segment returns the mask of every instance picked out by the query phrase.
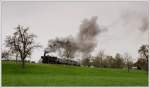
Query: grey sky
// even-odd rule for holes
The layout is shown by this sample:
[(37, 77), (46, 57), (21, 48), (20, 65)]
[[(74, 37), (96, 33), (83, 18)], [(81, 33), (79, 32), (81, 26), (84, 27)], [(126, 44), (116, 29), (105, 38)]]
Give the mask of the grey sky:
[[(2, 39), (3, 37), (2, 43), (4, 40), (6, 35), (12, 34), (14, 31), (14, 29), (18, 24), (30, 27), (30, 31), (37, 35), (38, 37), (36, 42), (40, 42), (41, 46), (42, 44), (44, 49), (47, 45), (48, 40), (57, 37), (66, 37), (70, 35), (76, 36), (79, 31), (79, 27), (81, 23), (85, 18), (89, 19), (93, 16), (97, 16), (98, 18), (97, 24), (98, 23), (100, 27), (103, 27), (108, 29), (109, 30), (105, 32), (100, 34), (97, 38), (98, 42), (97, 46), (93, 52), (93, 55), (97, 53), (97, 51), (102, 50), (104, 50), (105, 53), (109, 55), (115, 55), (117, 52), (123, 54), (127, 51), (134, 59), (139, 56), (138, 55), (137, 51), (139, 47), (143, 44), (148, 44), (148, 25), (144, 24), (143, 23), (147, 22), (148, 18), (148, 2), (33, 2), (29, 1), (31, 2), (3, 2), (2, 5)], [(43, 55), (43, 49), (39, 49), (35, 50), (32, 56), (32, 60), (39, 60), (41, 55)]]

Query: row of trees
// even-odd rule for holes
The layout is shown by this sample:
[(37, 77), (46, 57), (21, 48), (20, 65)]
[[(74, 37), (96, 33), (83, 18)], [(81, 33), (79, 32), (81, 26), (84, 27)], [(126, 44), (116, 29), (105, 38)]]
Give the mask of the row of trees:
[(97, 56), (94, 57), (90, 56), (86, 58), (81, 61), (81, 64), (85, 66), (91, 66), (109, 68), (127, 68), (128, 70), (128, 71), (133, 67), (137, 67), (137, 69), (140, 69), (148, 71), (148, 56), (149, 58), (148, 50), (149, 46), (147, 45), (142, 45), (139, 49), (138, 51), (139, 55), (139, 56), (138, 60), (134, 63), (133, 62), (133, 58), (127, 53), (126, 53), (123, 55), (122, 55), (118, 53), (115, 56), (115, 57), (103, 54), (105, 53), (101, 51), (100, 51)]
[(94, 57), (90, 56), (89, 57), (82, 60), (81, 63), (82, 65), (87, 66), (101, 67), (108, 68), (128, 68), (128, 72), (129, 70), (132, 66), (133, 64), (132, 57), (128, 54), (126, 53), (123, 57), (121, 54), (117, 53), (115, 57), (107, 55), (105, 55), (101, 50), (98, 55)]

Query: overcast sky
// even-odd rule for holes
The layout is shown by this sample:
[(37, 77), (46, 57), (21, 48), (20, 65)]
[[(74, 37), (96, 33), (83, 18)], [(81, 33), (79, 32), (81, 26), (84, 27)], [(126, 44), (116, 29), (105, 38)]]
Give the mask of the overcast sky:
[(98, 18), (97, 22), (100, 27), (107, 28), (108, 30), (98, 35), (97, 38), (98, 43), (96, 48), (95, 49), (92, 54), (94, 55), (100, 50), (104, 50), (105, 54), (112, 55), (114, 56), (117, 52), (123, 54), (127, 52), (128, 53), (135, 59), (138, 57), (138, 51), (139, 47), (143, 44), (148, 44), (148, 9), (148, 2), (30, 2), (16, 2), (12, 1), (14, 2), (3, 2), (2, 5), (2, 43), (4, 43), (4, 40), (6, 36), (11, 34), (15, 31), (14, 29), (18, 24), (30, 27), (30, 31), (38, 36), (36, 40), (37, 44), (39, 41), (40, 43), (43, 47), (42, 49), (38, 49), (34, 50), (32, 57), (32, 60), (34, 60), (38, 61), (43, 54), (43, 50), (47, 45), (48, 40), (57, 37), (66, 37), (70, 35), (77, 36), (77, 35), (79, 31), (79, 27), (82, 22), (85, 18), (89, 19), (93, 16), (97, 16)]

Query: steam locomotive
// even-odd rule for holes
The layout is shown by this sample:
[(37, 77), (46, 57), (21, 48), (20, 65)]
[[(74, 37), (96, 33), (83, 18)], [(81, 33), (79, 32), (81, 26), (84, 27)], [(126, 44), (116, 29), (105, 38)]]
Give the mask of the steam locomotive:
[(80, 63), (76, 61), (68, 59), (62, 59), (52, 56), (46, 55), (48, 56), (41, 56), (42, 60), (42, 63), (49, 64), (62, 64), (69, 65), (80, 66)]

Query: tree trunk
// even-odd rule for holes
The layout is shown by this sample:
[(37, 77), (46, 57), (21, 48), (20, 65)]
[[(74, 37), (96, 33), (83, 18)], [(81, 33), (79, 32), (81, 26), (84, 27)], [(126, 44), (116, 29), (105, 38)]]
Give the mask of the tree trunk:
[(16, 54), (16, 64), (18, 60), (18, 54)]
[(22, 59), (22, 67), (24, 70), (25, 66), (25, 59)]
[(128, 71), (129, 73), (129, 69), (130, 69), (128, 66)]

